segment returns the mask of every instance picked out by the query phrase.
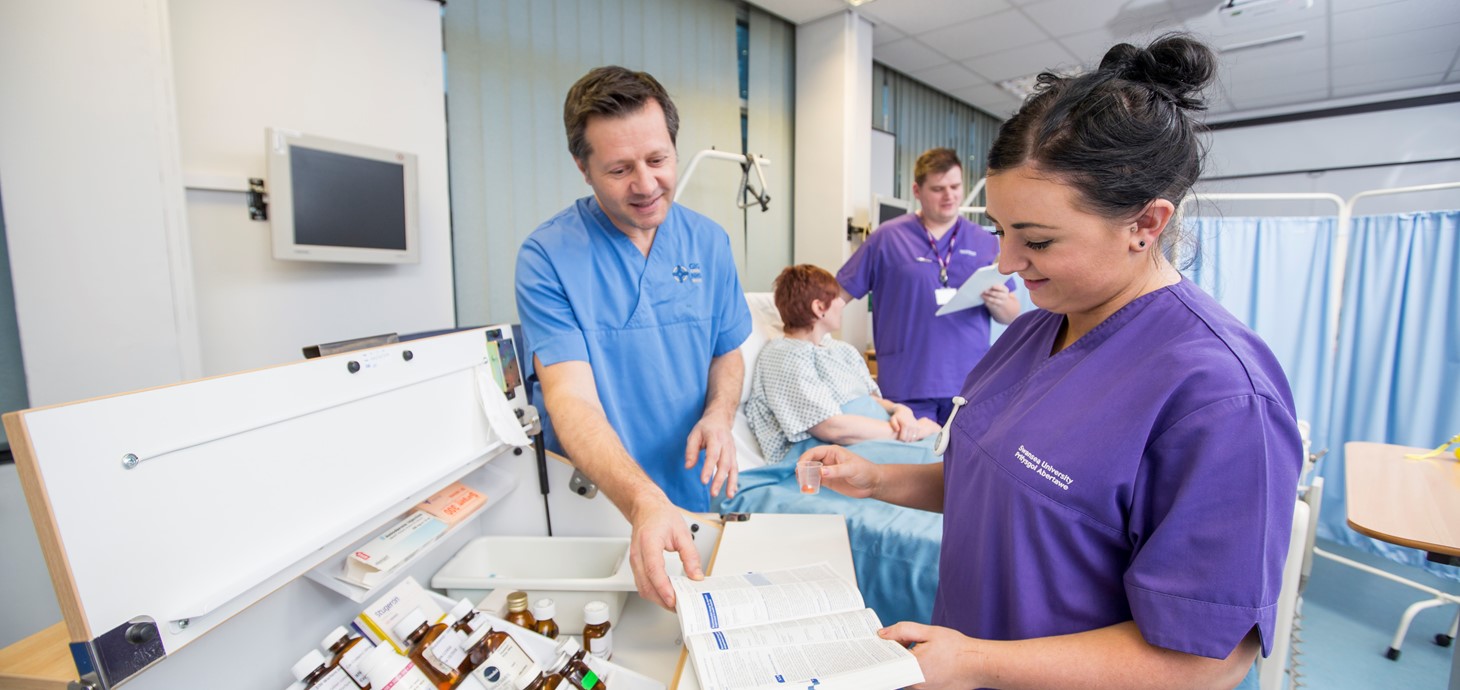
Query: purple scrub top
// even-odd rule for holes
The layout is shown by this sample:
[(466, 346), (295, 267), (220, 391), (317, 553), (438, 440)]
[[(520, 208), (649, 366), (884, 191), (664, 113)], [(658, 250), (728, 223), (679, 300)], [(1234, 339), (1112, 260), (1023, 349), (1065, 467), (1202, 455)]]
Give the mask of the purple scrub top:
[(1302, 454), (1290, 390), (1283, 371), (1263, 341), (1186, 280), (1134, 300), (1065, 350), (1049, 355), (1064, 316), (1037, 309), (1018, 318), (966, 380), (963, 393), (970, 403), (957, 414), (945, 463), (945, 528), (933, 622), (981, 639), (1014, 640), (1081, 632), (1133, 620), (1151, 645), (1212, 658), (1225, 658), (1255, 625), (1260, 631), (1263, 654), (1269, 654)]
[[(949, 287), (958, 288), (977, 269), (995, 262), (998, 252), (998, 240), (986, 229), (962, 217), (937, 242), (937, 258), (917, 214), (905, 214), (880, 225), (837, 272), (837, 280), (845, 291), (857, 299), (872, 291), (873, 331), (878, 367), (878, 383), (885, 397), (896, 401), (951, 397), (958, 392), (958, 385), (988, 349), (990, 340), (990, 315), (984, 306), (938, 317), (935, 291), (941, 287), (939, 257), (949, 256)], [(956, 241), (950, 256), (948, 247), (956, 233)]]

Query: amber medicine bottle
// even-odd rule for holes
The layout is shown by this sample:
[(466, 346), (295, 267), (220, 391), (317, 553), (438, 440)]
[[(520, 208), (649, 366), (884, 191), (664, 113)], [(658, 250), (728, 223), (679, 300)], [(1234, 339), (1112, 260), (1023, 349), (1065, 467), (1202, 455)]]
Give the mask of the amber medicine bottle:
[(508, 595), (508, 613), (504, 619), (508, 622), (530, 630), (535, 630), (535, 620), (533, 616), (528, 610), (528, 594), (524, 591), (514, 591)]
[(455, 685), (458, 678), (457, 666), (461, 660), (449, 661), (440, 657), (441, 647), (433, 644), (447, 628), (446, 624), (439, 623), (432, 625), (425, 614), (418, 608), (413, 610), (398, 622), (393, 631), (407, 651), (407, 655), (419, 670), (434, 684), (442, 690), (447, 690)]
[(612, 633), (608, 605), (602, 601), (591, 601), (584, 607), (584, 617), (585, 625), (582, 636), (584, 648), (591, 654), (605, 660), (611, 659), (612, 653)]
[(550, 598), (541, 598), (534, 603), (532, 613), (535, 619), (535, 632), (551, 639), (556, 639), (559, 634), (559, 627), (554, 620), (555, 614), (555, 602)]

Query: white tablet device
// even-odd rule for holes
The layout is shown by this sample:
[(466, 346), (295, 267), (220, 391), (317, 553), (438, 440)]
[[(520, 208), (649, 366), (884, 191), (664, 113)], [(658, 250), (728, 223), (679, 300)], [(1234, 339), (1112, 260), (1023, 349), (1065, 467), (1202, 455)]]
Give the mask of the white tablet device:
[(952, 298), (937, 310), (936, 315), (941, 316), (984, 305), (981, 294), (992, 286), (1006, 281), (1010, 276), (999, 273), (995, 264), (990, 264), (975, 271), (963, 284)]

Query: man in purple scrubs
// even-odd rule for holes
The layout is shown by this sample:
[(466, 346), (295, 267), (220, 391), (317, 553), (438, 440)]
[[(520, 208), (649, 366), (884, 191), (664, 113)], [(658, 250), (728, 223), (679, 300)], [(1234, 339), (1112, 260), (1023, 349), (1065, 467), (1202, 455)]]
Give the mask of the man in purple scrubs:
[(917, 418), (930, 417), (942, 424), (946, 419), (959, 384), (988, 349), (990, 340), (990, 318), (1007, 325), (1020, 313), (1019, 299), (1012, 293), (1013, 281), (992, 287), (983, 294), (984, 306), (936, 317), (936, 312), (977, 269), (995, 263), (999, 244), (989, 231), (957, 214), (963, 198), (963, 173), (957, 154), (950, 148), (933, 148), (922, 154), (915, 164), (913, 192), (921, 209), (881, 224), (838, 272), (837, 278), (849, 302), (872, 292), (873, 331), (878, 367), (878, 383), (886, 399), (909, 406)]
[(903, 622), (880, 631), (881, 637), (913, 646), (929, 688), (1231, 688), (1247, 679), (1257, 654), (1270, 652), (1302, 456), (1291, 392), (1276, 359), (1260, 338), (1187, 280), (1169, 260), (1181, 233), (1174, 211), (1202, 170), (1197, 125), (1187, 111), (1202, 108), (1199, 91), (1215, 77), (1215, 56), (1205, 45), (1183, 35), (1167, 35), (1142, 49), (1124, 43), (1109, 50), (1097, 71), (1071, 77), (1041, 74), (1041, 88), (1001, 129), (989, 155), (987, 212), (1001, 238), (999, 268), (1020, 274), (1038, 310), (1019, 316), (966, 378), (957, 409), (942, 434), (947, 448), (942, 464), (877, 465), (834, 446), (811, 449), (802, 460), (824, 462), (823, 486), (847, 494), (942, 513), (944, 528), (932, 626)]

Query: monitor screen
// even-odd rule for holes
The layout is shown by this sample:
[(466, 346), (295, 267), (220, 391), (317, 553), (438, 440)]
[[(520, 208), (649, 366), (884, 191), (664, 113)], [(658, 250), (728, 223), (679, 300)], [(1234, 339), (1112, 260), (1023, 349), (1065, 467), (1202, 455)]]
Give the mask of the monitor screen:
[(874, 213), (872, 230), (876, 230), (882, 224), (911, 211), (911, 204), (907, 201), (892, 197), (874, 193)]
[(294, 240), (296, 244), (405, 250), (407, 246), (404, 194), (404, 164), (339, 154), (295, 145), (291, 147), (290, 162), (294, 206), (293, 210)]
[(359, 263), (412, 263), (419, 262), (417, 218), (417, 160), (414, 154), (276, 129), (268, 131), (269, 193), (269, 214), (273, 232), (273, 251), (275, 259)]

